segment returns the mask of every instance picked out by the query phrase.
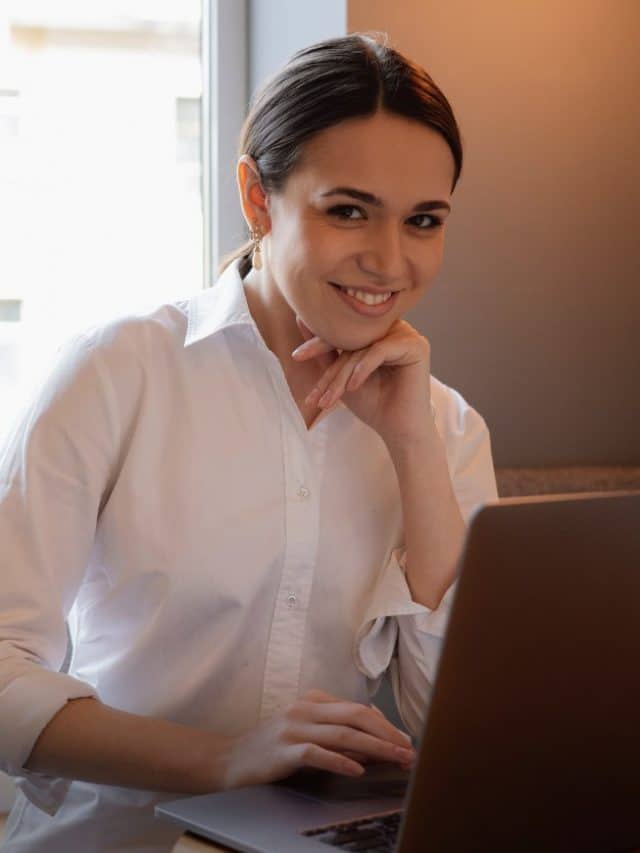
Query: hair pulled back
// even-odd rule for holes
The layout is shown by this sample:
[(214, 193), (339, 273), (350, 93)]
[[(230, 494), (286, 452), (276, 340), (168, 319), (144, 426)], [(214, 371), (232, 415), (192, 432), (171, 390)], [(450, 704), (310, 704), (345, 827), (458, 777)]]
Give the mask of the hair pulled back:
[[(255, 160), (266, 194), (279, 194), (301, 158), (305, 144), (316, 134), (347, 119), (370, 116), (381, 110), (417, 121), (440, 133), (450, 148), (456, 165), (451, 191), (455, 188), (462, 169), (462, 144), (459, 129), (450, 104), (426, 70), (389, 46), (385, 34), (353, 33), (346, 36), (328, 39), (297, 51), (282, 69), (268, 79), (254, 97), (240, 133), (238, 157), (246, 153)], [(240, 273), (243, 278), (251, 267), (252, 240), (248, 241), (223, 258), (219, 265), (219, 274), (237, 258), (241, 258)]]

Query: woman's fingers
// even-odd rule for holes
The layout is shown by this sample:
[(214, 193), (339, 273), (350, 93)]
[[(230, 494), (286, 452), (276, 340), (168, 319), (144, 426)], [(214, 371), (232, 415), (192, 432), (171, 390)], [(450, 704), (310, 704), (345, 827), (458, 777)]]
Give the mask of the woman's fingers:
[(354, 390), (360, 384), (357, 380), (364, 381), (364, 372), (354, 377), (354, 369), (358, 366), (366, 352), (361, 351), (345, 351), (337, 350), (310, 330), (297, 314), (296, 322), (304, 339), (303, 343), (293, 351), (292, 358), (298, 362), (315, 358), (325, 372), (305, 400), (307, 404), (312, 405), (317, 403), (320, 407), (326, 407), (330, 405), (347, 390)]
[(322, 340), (317, 336), (313, 336), (295, 349), (291, 355), (297, 360), (303, 360), (313, 354), (315, 356), (322, 353), (328, 353), (335, 350), (333, 346)]
[(410, 737), (393, 725), (377, 707), (349, 701), (317, 689), (313, 689), (304, 694), (302, 701), (314, 703), (309, 709), (312, 722), (349, 725), (390, 741), (400, 746), (412, 745)]
[(398, 746), (406, 747), (411, 745), (411, 738), (391, 723), (387, 719), (381, 711), (368, 705), (362, 705), (356, 702), (347, 702), (337, 699), (330, 701), (322, 701), (313, 703), (309, 709), (309, 718), (311, 722), (347, 726), (386, 740)]
[(317, 403), (323, 406), (329, 406), (339, 395), (337, 391), (341, 383), (336, 379), (345, 369), (350, 375), (351, 369), (348, 365), (358, 357), (356, 352), (343, 351), (337, 358), (325, 371), (318, 381), (314, 388), (307, 397), (305, 401), (309, 404)]
[(289, 749), (296, 766), (308, 766), (344, 775), (357, 776), (364, 774), (364, 767), (357, 762), (341, 754), (325, 748), (313, 742), (304, 742), (291, 745)]
[(292, 706), (289, 716), (291, 726), (290, 735), (297, 741), (316, 744), (327, 750), (335, 752), (360, 764), (373, 760), (394, 762), (406, 769), (410, 766), (415, 757), (410, 738), (391, 723), (377, 707), (346, 701), (324, 691), (315, 689), (309, 691)]
[(356, 390), (365, 382), (378, 366), (384, 363), (384, 356), (379, 350), (371, 354), (371, 347), (365, 351), (361, 350), (351, 351), (343, 351), (340, 356), (322, 375), (313, 390), (306, 399), (308, 404), (317, 403), (322, 408), (330, 406), (346, 392)]
[(348, 390), (356, 390), (353, 386), (349, 389), (349, 385), (356, 369), (362, 361), (363, 355), (362, 351), (354, 351), (350, 355), (331, 376), (324, 398), (321, 396), (318, 402), (320, 406), (327, 406), (332, 404)]
[(341, 754), (363, 765), (371, 762), (371, 758), (367, 755), (363, 753), (358, 752), (349, 750), (344, 750)]
[(339, 751), (343, 755), (346, 751), (362, 753), (376, 760), (405, 764), (411, 761), (414, 755), (413, 750), (406, 744), (401, 746), (388, 740), (345, 725), (302, 723), (296, 729), (296, 736), (300, 741), (315, 743), (327, 749)]

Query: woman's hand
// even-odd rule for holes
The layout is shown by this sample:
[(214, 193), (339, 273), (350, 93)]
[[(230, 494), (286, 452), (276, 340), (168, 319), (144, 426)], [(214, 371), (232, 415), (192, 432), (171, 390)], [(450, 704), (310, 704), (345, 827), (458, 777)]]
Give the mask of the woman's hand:
[(391, 327), (387, 335), (365, 348), (353, 351), (339, 351), (317, 336), (296, 315), (296, 321), (305, 341), (291, 356), (298, 361), (316, 357), (325, 371), (317, 384), (306, 399), (306, 403), (315, 403), (321, 408), (328, 407), (341, 397), (346, 405), (362, 420), (376, 431), (388, 443), (400, 443), (422, 435), (431, 418), (430, 379), (430, 343), (407, 322), (399, 319)]
[(370, 760), (395, 762), (408, 769), (414, 756), (409, 738), (390, 723), (378, 709), (338, 698), (319, 690), (311, 690), (283, 711), (265, 720), (247, 733), (230, 739), (222, 761), (222, 769), (217, 782), (217, 791), (280, 780), (303, 767), (322, 769), (343, 775), (356, 776), (365, 771), (362, 764)]

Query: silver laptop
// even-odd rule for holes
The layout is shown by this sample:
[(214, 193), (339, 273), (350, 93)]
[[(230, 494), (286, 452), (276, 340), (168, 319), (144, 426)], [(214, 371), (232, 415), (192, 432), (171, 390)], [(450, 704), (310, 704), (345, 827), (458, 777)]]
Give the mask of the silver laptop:
[(626, 851), (640, 848), (640, 491), (505, 499), (484, 505), (472, 518), (460, 564), (460, 575), (432, 697), (414, 766), (409, 773), (386, 763), (370, 766), (362, 777), (348, 778), (322, 771), (301, 771), (280, 782), (176, 800), (155, 807), (156, 816), (235, 850), (256, 853), (329, 853), (330, 849), (402, 853), (497, 851)]

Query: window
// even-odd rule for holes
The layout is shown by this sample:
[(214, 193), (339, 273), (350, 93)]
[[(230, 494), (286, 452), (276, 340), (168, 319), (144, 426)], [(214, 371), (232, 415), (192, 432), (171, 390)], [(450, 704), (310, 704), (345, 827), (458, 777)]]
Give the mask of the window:
[(196, 0), (8, 0), (0, 12), (0, 250), (0, 444), (23, 401), (50, 364), (51, 357), (60, 344), (79, 330), (126, 312), (189, 295), (204, 285), (201, 127), (202, 72), (201, 51), (202, 3)]

